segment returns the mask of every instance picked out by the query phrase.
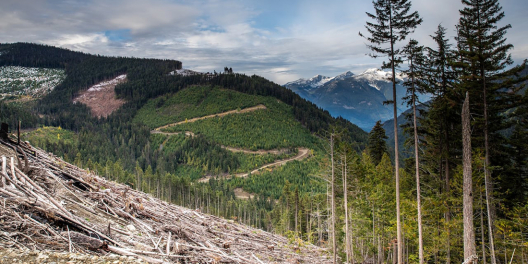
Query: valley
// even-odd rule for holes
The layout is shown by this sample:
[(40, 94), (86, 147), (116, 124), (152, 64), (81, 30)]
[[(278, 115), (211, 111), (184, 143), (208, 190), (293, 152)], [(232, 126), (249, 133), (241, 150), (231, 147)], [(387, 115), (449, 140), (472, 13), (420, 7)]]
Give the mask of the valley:
[[(7, 182), (0, 187), (0, 199), (7, 200), (1, 215), (9, 220), (0, 222), (0, 228), (10, 234), (0, 233), (0, 246), (39, 249), (73, 250), (100, 256), (110, 252), (150, 261), (181, 260), (204, 262), (271, 263), (297, 262), (332, 263), (331, 254), (340, 263), (353, 254), (354, 263), (372, 263), (375, 259), (393, 261), (398, 243), (396, 193), (400, 202), (403, 242), (409, 246), (405, 254), (410, 263), (418, 259), (418, 226), (423, 224), (425, 256), (430, 262), (463, 262), (463, 208), (464, 178), (460, 112), (464, 89), (471, 87), (472, 119), (474, 210), (476, 233), (481, 237), (488, 235), (484, 198), (486, 169), (484, 149), (479, 86), (460, 86), (452, 79), (453, 91), (422, 96), (418, 100), (428, 100), (427, 107), (420, 107), (418, 137), (420, 166), (415, 170), (414, 152), (400, 139), (412, 137), (412, 125), (401, 116), (411, 112), (397, 105), (400, 151), (397, 155), (387, 141), (395, 140), (390, 120), (368, 133), (373, 122), (392, 117), (390, 106), (383, 105), (392, 89), (387, 72), (373, 69), (357, 74), (349, 72), (333, 77), (318, 76), (281, 86), (257, 75), (250, 76), (228, 70), (205, 74), (182, 69), (182, 62), (168, 59), (145, 59), (92, 55), (44, 45), (15, 43), (0, 45), (0, 66), (33, 68), (27, 79), (42, 71), (48, 77), (65, 74), (50, 90), (38, 96), (8, 93), (0, 102), (0, 121), (9, 125), (8, 137), (5, 154), (21, 161), (0, 174)], [(498, 254), (521, 260), (523, 255), (511, 255), (525, 249), (526, 203), (526, 94), (514, 80), (526, 81), (526, 77), (507, 75), (503, 82), (491, 82), (510, 87), (494, 90), (493, 98), (509, 99), (508, 109), (497, 101), (489, 102), (493, 109), (490, 138), (495, 198)], [(95, 249), (79, 242), (66, 240), (67, 231), (95, 243)], [(22, 130), (20, 150), (16, 147), (16, 128), (20, 123)], [(402, 83), (410, 75), (398, 74), (397, 79)], [(417, 219), (418, 210), (422, 210), (423, 223)], [(408, 93), (399, 86), (397, 96)], [(39, 239), (39, 243), (29, 239), (27, 233)], [(485, 237), (478, 245), (490, 245)], [(400, 179), (396, 185), (395, 171)]]

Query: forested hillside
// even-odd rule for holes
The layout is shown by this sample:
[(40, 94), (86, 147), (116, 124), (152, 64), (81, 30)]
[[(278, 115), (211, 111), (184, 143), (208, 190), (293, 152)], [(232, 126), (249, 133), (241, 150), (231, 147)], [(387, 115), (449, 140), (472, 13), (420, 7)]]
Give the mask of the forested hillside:
[[(336, 119), (292, 92), (261, 77), (238, 74), (174, 75), (168, 74), (182, 66), (178, 61), (104, 57), (74, 52), (47, 46), (21, 43), (1, 45), (0, 65), (65, 69), (66, 78), (44, 98), (21, 106), (7, 101), (2, 101), (1, 119), (14, 127), (20, 119), (23, 127), (33, 131), (23, 135), (23, 139), (111, 180), (119, 181), (168, 201), (265, 229), (287, 234), (297, 225), (299, 234), (292, 236), (316, 241), (311, 230), (316, 228), (315, 216), (309, 206), (316, 198), (320, 206), (317, 212), (322, 213), (326, 210), (323, 197), (326, 189), (323, 177), (327, 164), (325, 139), (334, 130), (342, 131), (342, 139), (359, 151), (365, 148), (367, 135), (358, 127), (343, 119)], [(94, 118), (85, 105), (71, 103), (79, 93), (100, 82), (111, 79), (125, 73), (128, 79), (115, 88), (116, 96), (127, 101), (121, 108), (106, 118)], [(255, 111), (210, 118), (176, 126), (155, 133), (158, 127), (194, 118), (251, 108), (257, 106), (264, 107)], [(236, 198), (234, 189), (241, 189), (255, 197), (249, 200)], [(320, 220), (321, 242), (326, 237)], [(266, 166), (280, 162), (282, 166)], [(301, 156), (300, 149), (308, 154)]]
[[(261, 77), (238, 74), (227, 68), (223, 73), (203, 74), (173, 72), (182, 67), (181, 61), (104, 57), (33, 44), (0, 44), (0, 65), (65, 69), (66, 78), (44, 98), (29, 103), (2, 101), (0, 118), (14, 127), (20, 118), (23, 128), (33, 129), (22, 138), (103, 177), (120, 182), (170, 202), (285, 235), (298, 243), (305, 241), (328, 247), (333, 254), (350, 263), (475, 263), (476, 259), (488, 263), (524, 263), (528, 258), (528, 154), (528, 132), (525, 64), (515, 67), (509, 53), (513, 47), (507, 43), (506, 34), (510, 26), (496, 25), (504, 16), (497, 0), (464, 0), (455, 40), (447, 37), (452, 30), (440, 26), (431, 33), (433, 46), (425, 47), (409, 37), (424, 20), (413, 9), (410, 0), (394, 1), (376, 0), (365, 31), (360, 33), (375, 57), (382, 57), (387, 61), (380, 66), (392, 72), (391, 84), (396, 95), (397, 75), (405, 74), (406, 97), (391, 101), (394, 119), (392, 133), (394, 144), (387, 147), (385, 130), (379, 121), (369, 135), (343, 118), (336, 118), (289, 90)], [(73, 98), (93, 85), (126, 73), (126, 80), (115, 87), (115, 96), (127, 103), (106, 118), (94, 118), (86, 106), (72, 103)], [(407, 121), (398, 118), (398, 105), (404, 102), (411, 108)], [(429, 102), (418, 102), (421, 93), (431, 95)], [(401, 148), (404, 135), (410, 152), (405, 153)]]

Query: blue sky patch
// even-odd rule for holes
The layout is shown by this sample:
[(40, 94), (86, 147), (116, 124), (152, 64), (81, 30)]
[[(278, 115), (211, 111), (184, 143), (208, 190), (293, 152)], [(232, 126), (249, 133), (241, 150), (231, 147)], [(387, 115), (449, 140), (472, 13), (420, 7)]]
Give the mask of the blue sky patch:
[(117, 30), (110, 30), (104, 31), (104, 35), (111, 41), (118, 42), (125, 41), (131, 39), (130, 30), (131, 29), (121, 29)]

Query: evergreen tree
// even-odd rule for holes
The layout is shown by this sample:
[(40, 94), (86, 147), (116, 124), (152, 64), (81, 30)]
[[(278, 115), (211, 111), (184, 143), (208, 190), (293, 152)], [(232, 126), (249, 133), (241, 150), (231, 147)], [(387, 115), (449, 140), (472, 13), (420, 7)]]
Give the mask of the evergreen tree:
[[(454, 53), (451, 49), (451, 45), (445, 35), (446, 29), (439, 24), (437, 31), (431, 36), (436, 44), (436, 48), (427, 48), (427, 61), (425, 70), (424, 81), (422, 84), (427, 91), (432, 94), (432, 98), (428, 104), (428, 110), (421, 121), (423, 129), (424, 141), (424, 146), (423, 165), (427, 171), (431, 172), (431, 176), (436, 176), (438, 189), (441, 190), (444, 200), (448, 201), (451, 196), (451, 180), (454, 166), (461, 163), (453, 157), (460, 156), (461, 150), (461, 125), (458, 121), (460, 114), (459, 102), (462, 100), (454, 88), (454, 83), (458, 76), (451, 66), (451, 63), (454, 59)], [(445, 202), (444, 215), (447, 241), (446, 246), (446, 263), (450, 263), (451, 255), (450, 244), (450, 228), (451, 212), (449, 202)]]
[(368, 16), (376, 22), (367, 22), (366, 27), (371, 36), (366, 38), (371, 44), (366, 46), (374, 52), (371, 56), (376, 57), (383, 55), (388, 57), (388, 63), (384, 62), (382, 68), (389, 68), (392, 70), (393, 96), (392, 100), (394, 115), (395, 157), (396, 202), (397, 220), (398, 258), (398, 264), (403, 263), (403, 249), (402, 230), (400, 214), (400, 188), (398, 138), (396, 84), (395, 73), (398, 66), (402, 61), (400, 57), (400, 50), (396, 49), (395, 44), (400, 41), (404, 40), (410, 33), (414, 32), (415, 29), (422, 21), (417, 11), (410, 13), (411, 3), (409, 0), (378, 0), (373, 1), (375, 14), (367, 13)]
[[(510, 24), (501, 27), (497, 25), (504, 16), (502, 8), (497, 0), (463, 0), (464, 7), (460, 12), (458, 43), (460, 48), (459, 52), (461, 76), (462, 83), (460, 88), (470, 93), (470, 97), (474, 99), (472, 112), (479, 116), (475, 121), (477, 146), (484, 151), (485, 157), (484, 167), (485, 177), (485, 188), (488, 217), (489, 241), (492, 264), (496, 263), (494, 244), (494, 219), (496, 215), (493, 194), (493, 180), (491, 167), (508, 163), (505, 159), (498, 161), (502, 157), (495, 152), (503, 150), (504, 139), (499, 133), (509, 122), (504, 122), (509, 117), (506, 113), (509, 108), (514, 107), (515, 95), (505, 86), (510, 83), (501, 81), (508, 75), (512, 75), (513, 70), (505, 71), (505, 68), (513, 63), (509, 52), (514, 46), (506, 42), (505, 34), (511, 26)], [(523, 69), (519, 67), (515, 71), (519, 71)]]
[(420, 178), (420, 166), (418, 140), (418, 133), (417, 114), (416, 105), (418, 97), (417, 94), (426, 92), (421, 86), (417, 85), (417, 81), (421, 76), (422, 70), (425, 60), (423, 53), (423, 46), (419, 46), (417, 41), (411, 39), (408, 44), (403, 49), (404, 54), (409, 64), (409, 68), (406, 72), (408, 79), (404, 84), (407, 88), (407, 97), (403, 99), (407, 101), (412, 106), (413, 114), (413, 135), (414, 141), (415, 163), (415, 169), (417, 197), (417, 218), (418, 222), (419, 262), (420, 264), (424, 263), (422, 218), (421, 203)]
[(368, 141), (368, 146), (367, 146), (369, 154), (372, 158), (373, 163), (376, 165), (380, 162), (383, 155), (388, 152), (387, 147), (385, 140), (389, 138), (386, 135), (385, 130), (382, 125), (381, 121), (377, 121), (375, 125), (369, 134)]

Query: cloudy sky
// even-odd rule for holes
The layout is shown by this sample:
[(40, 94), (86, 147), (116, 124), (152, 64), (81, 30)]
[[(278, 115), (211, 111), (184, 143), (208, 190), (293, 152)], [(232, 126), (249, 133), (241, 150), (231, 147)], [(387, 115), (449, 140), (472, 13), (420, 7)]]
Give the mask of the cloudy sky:
[[(374, 12), (371, 1), (363, 0), (157, 0), (0, 0), (0, 42), (37, 42), (100, 55), (144, 57), (182, 60), (184, 68), (205, 71), (222, 70), (224, 66), (232, 67), (237, 72), (260, 75), (282, 84), (302, 77), (306, 78), (319, 74), (333, 76), (349, 70), (355, 73), (381, 65), (381, 60), (374, 60), (366, 55), (365, 40), (358, 36), (359, 31), (365, 32), (364, 25), (367, 18), (364, 12)], [(462, 8), (461, 0), (413, 0), (413, 9), (418, 10), (424, 19), (424, 23), (418, 28), (412, 37), (427, 45), (432, 45), (430, 38), (439, 23), (448, 28), (449, 37), (455, 36), (454, 27), (458, 19), (458, 10)], [(500, 24), (512, 24), (507, 36), (508, 42), (515, 45), (512, 55), (517, 64), (528, 57), (528, 3), (524, 0), (501, 0), (506, 16)]]

